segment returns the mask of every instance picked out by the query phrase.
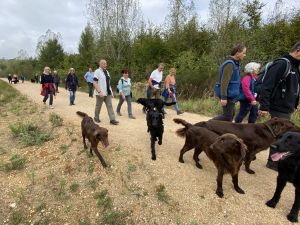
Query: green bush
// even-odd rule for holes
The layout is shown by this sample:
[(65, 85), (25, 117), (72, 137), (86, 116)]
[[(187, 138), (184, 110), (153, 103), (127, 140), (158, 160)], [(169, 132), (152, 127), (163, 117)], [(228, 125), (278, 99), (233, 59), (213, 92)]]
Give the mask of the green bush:
[(49, 120), (52, 124), (53, 128), (54, 127), (62, 126), (63, 124), (63, 118), (61, 118), (58, 114), (54, 113), (51, 113), (49, 116)]
[(38, 127), (31, 122), (18, 122), (16, 123), (9, 126), (9, 127), (14, 137), (18, 138), (25, 146), (39, 145), (52, 139), (52, 136), (50, 132), (43, 131)]
[(23, 156), (16, 154), (17, 155), (13, 155), (10, 159), (10, 162), (8, 162), (4, 164), (1, 165), (1, 170), (3, 170), (7, 172), (14, 170), (22, 170), (25, 166), (27, 160)]

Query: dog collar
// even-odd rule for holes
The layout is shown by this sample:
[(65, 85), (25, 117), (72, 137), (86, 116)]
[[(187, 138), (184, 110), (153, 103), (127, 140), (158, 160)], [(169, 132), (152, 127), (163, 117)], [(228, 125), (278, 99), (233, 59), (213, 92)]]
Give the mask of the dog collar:
[(274, 138), (278, 137), (277, 136), (277, 134), (276, 136), (272, 128), (267, 124), (264, 125), (268, 128), (268, 129)]

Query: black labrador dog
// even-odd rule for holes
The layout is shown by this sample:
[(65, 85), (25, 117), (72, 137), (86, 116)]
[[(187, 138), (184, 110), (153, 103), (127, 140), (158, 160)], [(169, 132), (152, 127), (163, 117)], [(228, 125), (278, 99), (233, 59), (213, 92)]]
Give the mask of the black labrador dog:
[(151, 109), (156, 109), (158, 112), (163, 113), (164, 113), (163, 107), (166, 106), (170, 106), (176, 104), (176, 102), (167, 103), (160, 99), (151, 99), (143, 98), (139, 98), (137, 101), (137, 103), (142, 104), (146, 109), (146, 111), (149, 111)]
[(286, 132), (273, 144), (271, 146), (271, 159), (274, 161), (278, 161), (278, 173), (276, 190), (272, 199), (266, 202), (266, 205), (272, 208), (275, 208), (280, 199), (280, 196), (287, 182), (289, 182), (293, 184), (295, 188), (295, 198), (294, 203), (290, 212), (287, 216), (287, 219), (292, 222), (298, 222), (298, 215), (300, 204), (300, 132)]
[(163, 115), (162, 113), (152, 109), (151, 109), (147, 111), (147, 113), (146, 117), (148, 129), (147, 131), (150, 132), (151, 137), (150, 138), (151, 144), (151, 148), (152, 160), (156, 160), (155, 142), (156, 142), (158, 138), (158, 144), (161, 145), (162, 143), (164, 129), (163, 120)]

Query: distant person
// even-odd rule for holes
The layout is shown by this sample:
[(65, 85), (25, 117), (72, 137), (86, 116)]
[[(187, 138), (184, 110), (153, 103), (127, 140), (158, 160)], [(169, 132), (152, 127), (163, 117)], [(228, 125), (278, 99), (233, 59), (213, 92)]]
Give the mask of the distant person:
[[(55, 94), (55, 90), (53, 84), (54, 84), (53, 77), (50, 73), (50, 68), (45, 66), (43, 74), (41, 76), (42, 91), (41, 94), (42, 95), (44, 96), (43, 101), (43, 102), (46, 106), (46, 102), (48, 98), (50, 99), (49, 102), (49, 108), (53, 109), (53, 95)], [(38, 77), (37, 75), (36, 77)]]
[(240, 101), (240, 109), (238, 114), (235, 118), (235, 122), (240, 124), (250, 111), (250, 113), (248, 119), (248, 123), (255, 123), (258, 117), (258, 110), (257, 103), (256, 99), (257, 95), (254, 91), (254, 84), (257, 79), (257, 74), (259, 73), (261, 66), (259, 63), (251, 62), (252, 63), (248, 63), (245, 67), (244, 73), (245, 73), (241, 81), (241, 86), (242, 90), (240, 90), (239, 103)]
[[(39, 83), (39, 77), (36, 73), (35, 78), (35, 82), (38, 83)], [(48, 72), (50, 73), (50, 68), (48, 66), (49, 70)], [(41, 78), (40, 77), (40, 79), (41, 79)]]
[(77, 90), (77, 86), (78, 88), (79, 86), (78, 80), (75, 74), (75, 70), (74, 68), (70, 68), (66, 80), (66, 89), (69, 90), (70, 96), (70, 106), (75, 105), (74, 103), (75, 99), (75, 94)]
[(53, 75), (54, 82), (57, 94), (58, 92), (59, 94), (58, 86), (59, 88), (60, 81), (60, 77), (57, 72), (58, 71), (54, 70)]
[[(275, 117), (281, 118), (290, 119), (292, 115), (297, 109), (299, 102), (299, 96), (300, 74), (299, 70), (300, 60), (300, 42), (297, 42), (292, 48), (290, 52), (283, 55), (281, 59), (276, 60), (270, 67), (265, 75), (261, 91), (259, 98), (260, 105), (260, 109), (259, 113), (263, 116), (269, 114), (272, 118)], [(278, 162), (272, 161), (270, 155), (266, 166), (271, 169), (277, 170)], [(285, 73), (287, 66), (291, 67), (286, 75)], [(284, 79), (285, 74), (286, 78)], [(282, 82), (280, 81), (282, 78)]]
[(17, 84), (19, 82), (18, 77), (15, 73), (12, 78), (12, 83)]
[(12, 77), (10, 73), (7, 78), (8, 78), (9, 83), (12, 83)]
[(122, 116), (121, 111), (121, 107), (125, 100), (126, 100), (127, 104), (128, 115), (130, 119), (136, 119), (133, 115), (132, 111), (132, 107), (131, 103), (132, 101), (131, 92), (131, 88), (132, 84), (131, 83), (131, 79), (129, 78), (129, 74), (127, 69), (123, 69), (121, 72), (122, 76), (118, 83), (118, 85), (117, 87), (119, 91), (119, 102), (117, 108), (117, 114), (120, 116)]
[(84, 79), (86, 80), (89, 90), (89, 97), (91, 97), (92, 99), (93, 95), (93, 83), (94, 73), (92, 68), (89, 68), (89, 71), (84, 75)]
[(246, 50), (247, 50), (245, 46), (240, 44), (233, 48), (229, 57), (224, 61), (220, 67), (219, 72), (218, 80), (215, 88), (215, 92), (216, 96), (220, 98), (220, 103), (222, 107), (223, 111), (222, 115), (216, 116), (213, 120), (232, 121), (235, 113), (235, 106), (236, 100), (239, 95), (240, 87), (240, 61), (243, 60), (246, 55)]
[(176, 111), (177, 115), (179, 115), (183, 113), (179, 108), (176, 97), (176, 81), (175, 77), (176, 73), (176, 69), (175, 68), (171, 68), (169, 71), (169, 75), (165, 78), (165, 89), (162, 94), (164, 98), (164, 101), (167, 102), (169, 97), (170, 98), (172, 99), (172, 102), (176, 102), (176, 104), (174, 106), (174, 107)]
[(25, 79), (24, 75), (21, 75), (20, 78), (22, 82), (23, 84), (25, 80)]
[(98, 123), (100, 122), (100, 118), (99, 117), (101, 109), (103, 102), (105, 102), (108, 113), (108, 115), (110, 119), (110, 124), (114, 125), (118, 125), (120, 123), (116, 120), (112, 104), (112, 100), (113, 94), (110, 83), (110, 76), (108, 71), (107, 70), (107, 61), (103, 59), (101, 59), (99, 63), (99, 68), (95, 71), (93, 80), (94, 88), (95, 88), (94, 93), (96, 97), (96, 103), (94, 120)]
[(161, 86), (163, 75), (164, 64), (162, 63), (161, 62), (158, 66), (158, 68), (153, 71), (150, 76), (148, 80), (147, 94), (147, 98), (149, 98), (149, 99), (153, 97), (157, 99), (160, 98), (161, 92)]

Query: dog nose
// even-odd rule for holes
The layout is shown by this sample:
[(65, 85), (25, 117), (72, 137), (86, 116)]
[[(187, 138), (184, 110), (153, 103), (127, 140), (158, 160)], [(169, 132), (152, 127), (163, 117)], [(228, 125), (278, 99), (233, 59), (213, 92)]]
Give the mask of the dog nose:
[(272, 144), (270, 147), (274, 149), (277, 149), (279, 147), (276, 145)]

